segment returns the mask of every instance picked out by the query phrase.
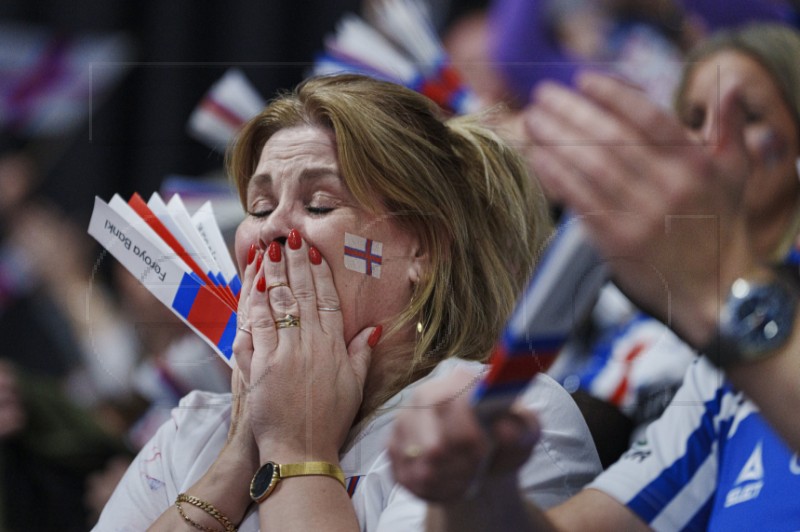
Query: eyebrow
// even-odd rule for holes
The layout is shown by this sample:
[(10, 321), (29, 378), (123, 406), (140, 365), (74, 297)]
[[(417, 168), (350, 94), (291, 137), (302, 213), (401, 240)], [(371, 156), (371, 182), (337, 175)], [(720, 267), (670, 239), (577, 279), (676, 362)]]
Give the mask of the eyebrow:
[[(334, 166), (316, 166), (314, 167), (307, 167), (302, 170), (298, 178), (300, 182), (307, 182), (332, 177), (341, 181), (341, 177)], [(260, 186), (272, 184), (272, 176), (268, 173), (254, 174), (249, 181), (248, 188), (252, 186)]]

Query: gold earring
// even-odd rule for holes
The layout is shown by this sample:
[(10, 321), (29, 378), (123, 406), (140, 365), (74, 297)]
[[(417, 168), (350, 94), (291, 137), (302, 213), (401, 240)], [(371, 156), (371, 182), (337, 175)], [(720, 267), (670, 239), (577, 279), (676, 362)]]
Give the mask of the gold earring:
[[(412, 292), (410, 301), (409, 306), (413, 307), (415, 302), (418, 285), (416, 282), (412, 282)], [(416, 324), (416, 327), (417, 341), (424, 331), (424, 326), (422, 320), (418, 320)]]

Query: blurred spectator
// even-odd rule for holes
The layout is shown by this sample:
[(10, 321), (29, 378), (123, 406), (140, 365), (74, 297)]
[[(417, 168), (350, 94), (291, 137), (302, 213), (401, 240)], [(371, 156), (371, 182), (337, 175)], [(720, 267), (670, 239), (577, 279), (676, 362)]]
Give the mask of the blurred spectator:
[[(632, 59), (647, 71), (643, 73), (632, 67), (624, 70), (635, 81), (652, 81), (644, 84), (657, 91), (656, 100), (663, 104), (669, 103), (661, 97), (671, 95), (671, 86), (664, 87), (656, 82), (658, 72), (653, 61), (658, 60), (661, 67), (671, 70), (670, 64), (676, 50), (685, 50), (695, 44), (700, 37), (719, 28), (736, 26), (752, 21), (792, 21), (796, 15), (790, 3), (782, 0), (692, 0), (660, 0), (656, 2), (632, 0), (494, 0), (491, 9), (491, 55), (497, 63), (517, 98), (527, 102), (532, 87), (541, 80), (552, 79), (570, 84), (576, 71), (586, 64), (594, 61), (623, 63)], [(678, 81), (674, 73), (671, 80)]]
[[(493, 55), (505, 59), (498, 63), (518, 96), (527, 94), (536, 82), (549, 78), (570, 84), (577, 69), (590, 64), (611, 69), (643, 88), (650, 98), (663, 106), (671, 105), (683, 65), (683, 51), (716, 28), (743, 24), (750, 20), (790, 20), (795, 13), (788, 3), (767, 1), (722, 3), (710, 1), (690, 2), (673, 1), (645, 2), (634, 0), (603, 0), (535, 1), (495, 0), (492, 12), (493, 29)], [(631, 304), (612, 284), (602, 291), (593, 312), (581, 325), (550, 372), (577, 400), (587, 418), (604, 465), (612, 464), (643, 431), (647, 425), (661, 414), (678, 388), (685, 370), (694, 355), (674, 334)], [(795, 227), (788, 222), (782, 231), (793, 234)], [(763, 254), (786, 252), (768, 248)]]
[(513, 108), (519, 108), (523, 102), (517, 101), (511, 91), (504, 83), (500, 71), (490, 57), (490, 30), (488, 16), (484, 10), (475, 10), (467, 13), (456, 19), (443, 32), (442, 43), (453, 65), (462, 76), (464, 82), (476, 95), (484, 109), (501, 103)]

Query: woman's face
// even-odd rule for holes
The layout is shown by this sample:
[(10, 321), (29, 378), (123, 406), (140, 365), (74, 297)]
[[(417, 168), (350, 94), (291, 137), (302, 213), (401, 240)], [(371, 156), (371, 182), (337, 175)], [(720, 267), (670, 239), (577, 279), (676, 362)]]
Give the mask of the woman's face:
[(785, 208), (794, 210), (800, 189), (796, 166), (800, 144), (797, 127), (792, 112), (768, 71), (749, 55), (733, 51), (721, 51), (712, 55), (696, 66), (688, 81), (682, 108), (678, 110), (682, 122), (705, 141), (713, 143), (718, 133), (719, 95), (725, 87), (738, 86), (745, 115), (744, 139), (752, 165), (752, 173), (745, 190), (745, 206), (750, 216), (761, 216), (775, 214)]
[[(364, 328), (381, 324), (385, 326), (390, 319), (406, 308), (410, 301), (412, 284), (418, 280), (421, 261), (417, 239), (398, 225), (388, 213), (372, 214), (356, 202), (340, 175), (334, 135), (321, 127), (300, 126), (281, 130), (272, 136), (263, 148), (259, 162), (247, 188), (246, 217), (236, 232), (236, 256), (240, 271), (244, 271), (250, 246), (254, 244), (262, 251), (275, 239), (285, 239), (291, 229), (297, 229), (307, 244), (318, 249), (331, 268), (344, 319), (344, 338), (347, 343)], [(355, 249), (345, 256), (346, 236)], [(370, 250), (365, 250), (364, 239), (370, 240)]]

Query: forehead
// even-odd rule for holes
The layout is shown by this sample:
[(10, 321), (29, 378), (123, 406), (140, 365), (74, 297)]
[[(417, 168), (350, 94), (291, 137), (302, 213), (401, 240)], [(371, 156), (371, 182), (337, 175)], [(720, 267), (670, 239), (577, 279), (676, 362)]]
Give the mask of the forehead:
[(299, 126), (280, 130), (270, 137), (262, 149), (254, 175), (259, 175), (275, 169), (281, 169), (287, 165), (298, 166), (309, 166), (307, 165), (338, 168), (337, 155), (333, 133), (320, 127), (308, 126)]

